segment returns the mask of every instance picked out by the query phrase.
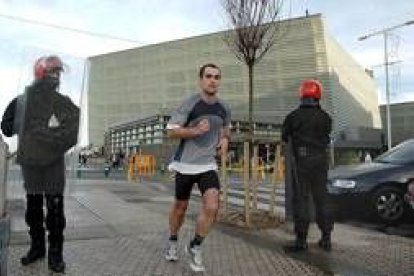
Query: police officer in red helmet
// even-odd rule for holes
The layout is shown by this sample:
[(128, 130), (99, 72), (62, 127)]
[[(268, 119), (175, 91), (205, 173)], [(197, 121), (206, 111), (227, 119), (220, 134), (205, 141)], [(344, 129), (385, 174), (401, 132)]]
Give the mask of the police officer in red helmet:
[[(30, 244), (30, 249), (21, 259), (22, 265), (28, 265), (46, 256), (46, 242), (45, 237), (47, 229), (48, 235), (48, 266), (54, 272), (64, 272), (65, 268), (63, 257), (63, 232), (66, 223), (64, 211), (65, 166), (64, 161), (64, 153), (77, 143), (79, 120), (79, 108), (73, 104), (69, 97), (65, 96), (58, 92), (60, 81), (60, 76), (63, 70), (63, 64), (60, 58), (56, 56), (46, 56), (38, 59), (34, 65), (34, 81), (26, 87), (25, 92), (12, 100), (5, 110), (1, 123), (2, 132), (7, 136), (18, 135), (17, 162), (21, 165), (27, 202), (25, 218), (29, 228)], [(46, 205), (46, 217), (43, 211), (44, 201)]]
[(330, 117), (321, 107), (319, 102), (322, 94), (322, 85), (318, 80), (310, 79), (302, 82), (299, 91), (301, 101), (299, 107), (288, 114), (283, 123), (282, 128), (282, 140), (288, 145), (288, 149), (291, 157), (289, 167), (291, 168), (292, 202), (294, 225), (294, 230), (296, 235), (296, 239), (293, 244), (284, 247), (285, 251), (290, 252), (298, 252), (307, 250), (308, 246), (307, 241), (308, 228), (310, 223), (308, 201), (311, 194), (315, 205), (316, 221), (321, 233), (321, 238), (318, 244), (320, 248), (327, 251), (331, 251), (331, 233), (333, 229), (333, 221), (328, 203), (327, 186), (327, 179), (328, 163), (327, 148), (330, 141), (330, 136), (332, 121)]

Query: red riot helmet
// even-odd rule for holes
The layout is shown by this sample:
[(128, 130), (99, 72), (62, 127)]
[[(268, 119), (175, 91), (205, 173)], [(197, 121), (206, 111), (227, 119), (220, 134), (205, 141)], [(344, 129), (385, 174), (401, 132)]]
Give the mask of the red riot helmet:
[(35, 62), (34, 67), (34, 76), (36, 80), (42, 80), (44, 79), (52, 73), (56, 72), (60, 72), (63, 71), (63, 64), (61, 60), (58, 56), (44, 56), (42, 57), (41, 57)]
[(309, 79), (303, 81), (300, 86), (299, 93), (300, 94), (300, 98), (312, 98), (316, 100), (320, 100), (322, 92), (322, 87), (321, 83), (317, 80), (313, 79)]

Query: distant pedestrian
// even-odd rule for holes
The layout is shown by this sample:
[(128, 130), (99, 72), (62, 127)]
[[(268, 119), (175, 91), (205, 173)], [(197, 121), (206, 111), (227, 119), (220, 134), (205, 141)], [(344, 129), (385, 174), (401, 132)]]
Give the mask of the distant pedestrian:
[(365, 156), (364, 151), (359, 151), (358, 155), (359, 159), (360, 164), (361, 163), (364, 163), (365, 161)]
[(367, 163), (371, 163), (372, 162), (372, 158), (370, 153), (368, 152), (367, 151), (364, 158), (364, 162)]

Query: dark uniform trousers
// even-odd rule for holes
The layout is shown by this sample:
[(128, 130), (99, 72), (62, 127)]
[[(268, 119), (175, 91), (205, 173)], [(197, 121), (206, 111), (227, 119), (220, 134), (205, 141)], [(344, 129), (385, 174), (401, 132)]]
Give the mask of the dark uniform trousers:
[[(62, 158), (48, 166), (31, 166), (23, 165), (22, 168), (25, 185), (27, 191), (26, 195), (27, 201), (26, 215), (25, 216), (26, 222), (29, 227), (29, 233), (34, 247), (45, 248), (45, 224), (48, 231), (48, 236), (49, 248), (61, 252), (64, 239), (63, 232), (66, 225), (66, 221), (64, 213), (64, 199), (63, 192), (65, 179), (64, 178), (64, 160)], [(44, 204), (46, 201), (46, 221), (44, 214)]]
[(64, 240), (63, 233), (66, 223), (64, 212), (63, 195), (59, 195), (27, 194), (27, 206), (25, 218), (26, 222), (29, 227), (29, 233), (32, 240), (38, 247), (45, 247), (45, 242), (44, 213), (43, 209), (44, 203), (44, 199), (46, 199), (47, 214), (46, 215), (46, 228), (48, 231), (49, 248), (57, 249), (60, 251), (62, 250), (63, 240)]
[(297, 234), (306, 236), (310, 222), (309, 205), (309, 197), (312, 195), (315, 207), (316, 222), (322, 233), (330, 233), (333, 229), (333, 221), (331, 208), (328, 199), (326, 184), (327, 184), (327, 166), (328, 166), (326, 153), (319, 151), (312, 152), (308, 149), (301, 147), (295, 148), (296, 176), (293, 185), (293, 208), (295, 227), (295, 231)]

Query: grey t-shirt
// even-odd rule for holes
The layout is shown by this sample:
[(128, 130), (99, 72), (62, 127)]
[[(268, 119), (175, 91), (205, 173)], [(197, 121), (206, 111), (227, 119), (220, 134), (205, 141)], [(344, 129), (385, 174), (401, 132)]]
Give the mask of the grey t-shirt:
[(173, 114), (167, 126), (168, 130), (177, 127), (191, 127), (197, 125), (202, 119), (208, 119), (210, 127), (209, 131), (200, 136), (188, 139), (181, 139), (170, 166), (171, 169), (184, 173), (199, 173), (217, 168), (215, 157), (221, 131), (225, 127), (229, 127), (231, 118), (230, 109), (228, 105), (219, 100), (214, 103), (210, 104), (204, 101), (199, 93), (186, 99), (178, 109)]

